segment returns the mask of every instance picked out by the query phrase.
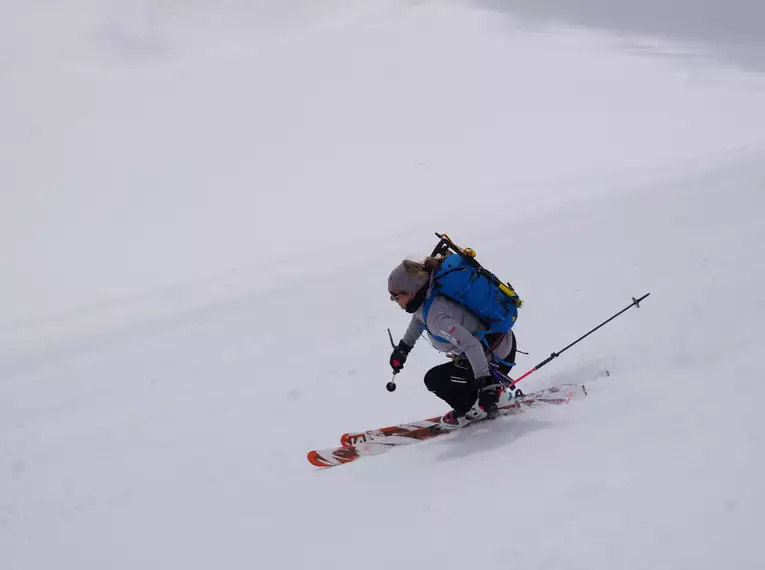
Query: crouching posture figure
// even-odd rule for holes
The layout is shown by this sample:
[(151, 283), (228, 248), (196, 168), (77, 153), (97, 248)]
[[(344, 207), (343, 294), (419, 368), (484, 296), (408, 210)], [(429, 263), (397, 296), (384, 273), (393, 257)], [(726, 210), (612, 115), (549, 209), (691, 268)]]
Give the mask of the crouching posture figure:
[(464, 305), (439, 293), (433, 282), (433, 275), (438, 272), (443, 261), (442, 257), (428, 257), (421, 263), (405, 260), (390, 273), (388, 283), (390, 298), (413, 317), (403, 337), (391, 354), (390, 364), (394, 371), (400, 371), (421, 334), (425, 332), (435, 349), (457, 356), (448, 362), (430, 369), (423, 378), (427, 389), (443, 399), (453, 409), (440, 420), (440, 427), (447, 430), (458, 429), (470, 422), (487, 416), (496, 417), (497, 403), (503, 388), (490, 373), (490, 362), (496, 362), (503, 373), (507, 374), (514, 364), (516, 349), (516, 340), (513, 331), (486, 334), (487, 324)]

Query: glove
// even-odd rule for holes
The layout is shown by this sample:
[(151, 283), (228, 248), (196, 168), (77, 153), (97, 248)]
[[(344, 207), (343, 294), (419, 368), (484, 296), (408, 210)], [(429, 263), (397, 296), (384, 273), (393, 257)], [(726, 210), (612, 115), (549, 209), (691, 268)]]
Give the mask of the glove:
[(500, 384), (491, 374), (486, 376), (482, 376), (477, 379), (477, 384), (479, 395), (479, 403), (484, 409), (488, 410), (497, 404), (501, 388)]
[(406, 344), (401, 340), (396, 348), (394, 348), (389, 361), (394, 373), (398, 373), (402, 370), (407, 359), (408, 355), (412, 348)]

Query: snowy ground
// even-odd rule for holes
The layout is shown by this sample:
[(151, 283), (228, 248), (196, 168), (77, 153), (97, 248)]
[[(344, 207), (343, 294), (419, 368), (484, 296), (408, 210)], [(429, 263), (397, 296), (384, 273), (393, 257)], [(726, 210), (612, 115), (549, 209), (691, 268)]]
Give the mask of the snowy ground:
[[(545, 569), (753, 569), (765, 566), (758, 540), (765, 500), (764, 431), (759, 401), (765, 392), (757, 362), (762, 341), (765, 223), (765, 77), (723, 64), (713, 45), (634, 35), (535, 23), (459, 1), (278, 2), (172, 3), (77, 0), (64, 7), (15, 7), (0, 27), (0, 165), (0, 412), (0, 569), (315, 568), (519, 567)], [(477, 429), (326, 471), (316, 471), (304, 460), (307, 450), (334, 445), (341, 433), (445, 412), (420, 379), (441, 358), (421, 341), (390, 395), (386, 326), (400, 336), (408, 319), (386, 297), (386, 275), (402, 257), (428, 254), (438, 230), (477, 250), (481, 261), (514, 284), (526, 302), (516, 328), (526, 370), (649, 290), (651, 297), (524, 382), (527, 389), (590, 378), (607, 366), (613, 375), (592, 382), (588, 400), (562, 408), (538, 410)]]

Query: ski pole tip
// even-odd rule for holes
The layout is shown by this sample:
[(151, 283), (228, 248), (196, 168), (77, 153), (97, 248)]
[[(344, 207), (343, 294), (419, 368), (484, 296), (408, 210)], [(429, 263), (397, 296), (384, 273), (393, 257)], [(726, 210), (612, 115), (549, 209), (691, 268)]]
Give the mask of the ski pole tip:
[(633, 304), (639, 308), (640, 306), (640, 302), (641, 302), (648, 297), (651, 293), (647, 293), (641, 297), (636, 299), (635, 297), (632, 298), (633, 302)]

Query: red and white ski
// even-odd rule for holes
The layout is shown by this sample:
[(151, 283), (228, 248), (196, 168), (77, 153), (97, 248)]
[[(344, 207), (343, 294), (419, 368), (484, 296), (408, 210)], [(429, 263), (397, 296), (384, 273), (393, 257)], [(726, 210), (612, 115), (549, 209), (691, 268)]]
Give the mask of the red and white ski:
[[(501, 415), (508, 415), (524, 409), (545, 404), (559, 404), (566, 403), (579, 394), (586, 394), (584, 386), (576, 384), (567, 384), (548, 388), (513, 399), (503, 405), (500, 399)], [(417, 429), (425, 427), (430, 427), (439, 423), (441, 416), (437, 416), (419, 421), (360, 432), (343, 434), (340, 439), (341, 445), (348, 447), (371, 441), (375, 441), (386, 437), (402, 435)]]
[[(309, 462), (318, 467), (330, 467), (351, 462), (365, 456), (381, 454), (399, 446), (413, 444), (453, 432), (438, 430), (439, 417), (362, 432), (344, 434), (341, 438), (341, 447), (310, 451), (307, 456)], [(499, 408), (499, 416), (505, 416), (515, 414), (525, 409), (550, 404), (565, 404), (587, 394), (583, 385), (571, 384), (549, 388), (516, 398)], [(482, 419), (470, 423), (467, 427), (482, 423), (488, 420)]]

